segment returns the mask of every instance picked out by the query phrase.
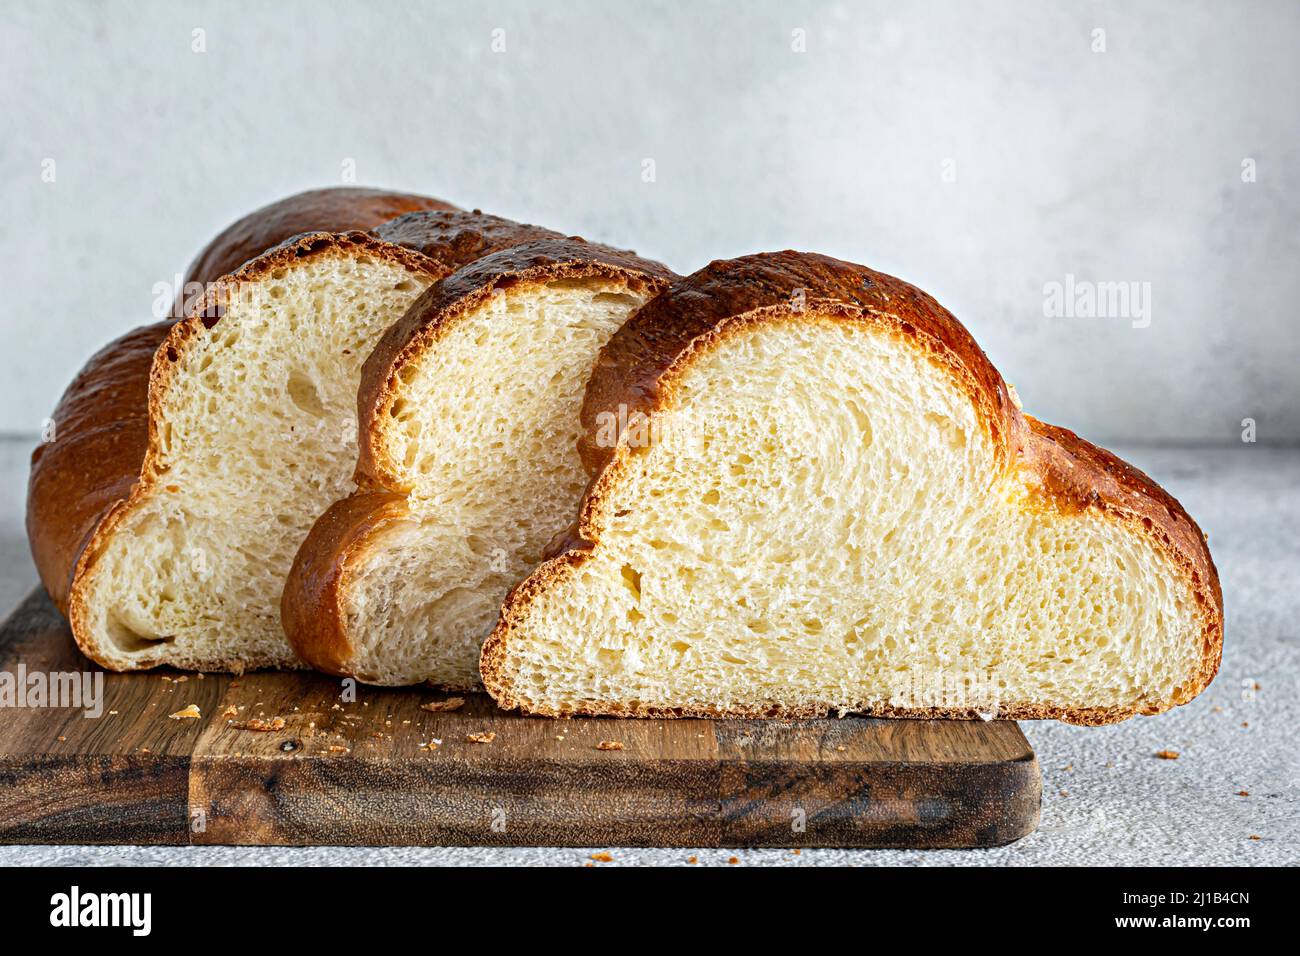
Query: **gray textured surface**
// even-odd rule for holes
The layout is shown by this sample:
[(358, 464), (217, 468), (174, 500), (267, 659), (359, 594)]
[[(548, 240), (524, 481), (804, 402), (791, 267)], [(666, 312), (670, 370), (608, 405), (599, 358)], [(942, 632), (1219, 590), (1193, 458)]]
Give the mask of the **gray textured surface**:
[[(156, 293), (215, 231), (252, 208), (299, 189), (339, 183), (346, 167), (363, 183), (415, 190), (638, 249), (686, 273), (715, 258), (784, 247), (849, 258), (918, 283), (961, 317), (1038, 415), (1096, 438), (1230, 440), (1245, 416), (1257, 419), (1262, 440), (1300, 440), (1300, 337), (1291, 334), (1293, 304), (1300, 296), (1300, 124), (1295, 123), (1295, 90), (1300, 89), (1300, 3), (1261, 0), (1228, 10), (1212, 0), (1003, 0), (660, 2), (597, 0), (384, 3), (144, 0), (130, 3), (0, 1), (0, 207), (17, 227), (0, 232), (0, 432), (35, 432), (82, 359), (114, 335), (148, 320)], [(1151, 327), (1135, 330), (1128, 318), (1045, 318), (1043, 287), (1070, 274), (1089, 282), (1150, 282)], [(1241, 181), (1243, 159), (1256, 161), (1256, 182)], [(44, 160), (55, 161), (56, 181), (41, 180)], [(1093, 52), (1096, 29), (1105, 30), (1106, 52)], [(643, 181), (644, 160), (655, 161), (655, 181)], [(202, 29), (206, 52), (194, 53), (194, 31)], [(795, 52), (795, 30), (805, 31), (806, 52)]]
[[(611, 849), (615, 863), (684, 864), (693, 853), (702, 865), (726, 865), (732, 855), (743, 865), (892, 864), (915, 865), (974, 864), (1211, 865), (1300, 863), (1300, 665), (1300, 551), (1300, 451), (1240, 445), (1215, 448), (1118, 448), (1119, 453), (1148, 472), (1179, 498), (1208, 532), (1225, 591), (1227, 634), (1222, 670), (1213, 685), (1195, 701), (1168, 714), (1103, 728), (1080, 728), (1050, 723), (1022, 724), (1042, 763), (1044, 786), (1042, 822), (1037, 832), (1013, 845), (990, 851), (719, 851)], [(0, 863), (206, 864), (583, 864), (595, 850), (518, 848), (258, 848), (0, 847)], [(28, 443), (0, 442), (1, 593), (10, 606), (35, 583), (19, 518)], [(1152, 755), (1163, 748), (1181, 752), (1180, 760), (1160, 760)]]

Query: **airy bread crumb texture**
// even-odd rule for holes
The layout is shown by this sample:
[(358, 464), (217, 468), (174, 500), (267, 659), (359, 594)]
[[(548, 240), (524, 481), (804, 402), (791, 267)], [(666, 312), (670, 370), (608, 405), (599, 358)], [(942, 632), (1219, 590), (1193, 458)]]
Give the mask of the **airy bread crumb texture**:
[(356, 396), (361, 366), (378, 337), (430, 283), (432, 277), (372, 254), (331, 247), (242, 284), (219, 321), (181, 349), (156, 415), (160, 477), (125, 517), (91, 567), (85, 585), (88, 635), (108, 661), (129, 669), (164, 660), (184, 667), (300, 666), (280, 627), (279, 603), (285, 577), (299, 543), (327, 503), (349, 492), (356, 453)]
[(397, 396), (385, 421), (379, 422), (384, 456), (398, 465), (398, 479), (408, 488), (411, 519), (388, 527), (350, 568), (343, 599), (347, 630), (354, 636), (353, 667), (373, 683), (400, 685), (426, 681), (457, 690), (479, 687), (479, 645), (495, 623), (504, 594), (539, 562), (549, 541), (569, 524), (587, 480), (577, 452), (582, 394), (599, 348), (648, 294), (619, 280), (591, 278), (516, 285), (501, 291), (448, 326), (434, 344), (401, 370)]
[(1147, 537), (1093, 512), (1066, 515), (1045, 506), (1015, 465), (1003, 466), (969, 396), (927, 355), (866, 324), (824, 321), (757, 324), (728, 337), (686, 368), (647, 448), (631, 454), (594, 513), (597, 546), (584, 560), (545, 566), (504, 632), (500, 682), (510, 702), (532, 712), (842, 713), (934, 708), (989, 716), (1031, 708), (1128, 708), (1158, 705), (1199, 672), (1202, 632), (1192, 589), (1179, 568)]

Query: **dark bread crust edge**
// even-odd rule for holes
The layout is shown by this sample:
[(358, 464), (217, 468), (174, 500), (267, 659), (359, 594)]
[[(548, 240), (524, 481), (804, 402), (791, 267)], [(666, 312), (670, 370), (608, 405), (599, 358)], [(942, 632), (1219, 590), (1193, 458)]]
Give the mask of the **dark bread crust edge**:
[[(481, 672), (486, 688), (501, 707), (550, 716), (583, 715), (671, 717), (780, 717), (797, 719), (827, 716), (830, 705), (729, 710), (654, 707), (601, 700), (569, 710), (532, 706), (514, 696), (505, 667), (511, 633), (538, 594), (580, 569), (598, 545), (605, 504), (637, 451), (622, 436), (611, 448), (597, 445), (597, 415), (622, 405), (632, 414), (650, 415), (673, 404), (680, 374), (699, 356), (751, 325), (784, 321), (849, 321), (872, 325), (925, 352), (969, 394), (998, 451), (1002, 469), (1016, 469), (1037, 490), (1040, 506), (1067, 514), (1092, 509), (1150, 539), (1184, 577), (1195, 596), (1202, 623), (1203, 646), (1199, 671), (1167, 701), (1126, 708), (1057, 708), (1013, 702), (998, 709), (999, 719), (1056, 719), (1085, 726), (1113, 723), (1138, 714), (1155, 714), (1191, 700), (1212, 681), (1222, 657), (1223, 605), (1218, 576), (1202, 532), (1179, 503), (1145, 474), (1066, 430), (1041, 423), (1020, 412), (1002, 379), (964, 327), (932, 298), (899, 279), (823, 256), (787, 251), (716, 262), (679, 282), (639, 311), (608, 343), (592, 377), (583, 407), (583, 455), (593, 476), (573, 530), (546, 561), (506, 597), (498, 625), (482, 647)], [(949, 708), (902, 708), (863, 702), (851, 712), (892, 717), (972, 718), (974, 711)], [(795, 289), (805, 290), (802, 313), (790, 307)]]
[(476, 210), (469, 211), (450, 208), (429, 211), (425, 210), (406, 213), (372, 229), (373, 234), (386, 241), (412, 249), (439, 261), (449, 274), (491, 253), (535, 240), (564, 238), (563, 234), (544, 227), (521, 223)]
[[(666, 287), (673, 274), (661, 264), (618, 250), (572, 238), (535, 240), (480, 258), (430, 287), (384, 335), (363, 368), (358, 407), (360, 453), (355, 478), (359, 491), (332, 506), (303, 542), (287, 580), (280, 613), (291, 644), (303, 660), (330, 673), (371, 680), (358, 669), (353, 642), (342, 618), (343, 601), (356, 562), (382, 533), (399, 501), (404, 514), (408, 487), (384, 451), (383, 425), (402, 391), (401, 371), (433, 348), (446, 333), (500, 289), (542, 285), (557, 280), (607, 279), (654, 293)], [(479, 688), (437, 683), (447, 690), (474, 690)]]
[[(106, 447), (73, 445), (54, 457), (51, 449), (36, 450), (28, 504), (28, 531), (44, 583), (71, 624), (74, 637), (83, 653), (106, 668), (119, 669), (122, 665), (101, 653), (87, 625), (84, 585), (118, 524), (148, 495), (162, 474), (158, 466), (158, 423), (164, 397), (171, 383), (171, 371), (202, 330), (219, 322), (225, 303), (244, 283), (260, 280), (274, 271), (318, 255), (364, 253), (394, 261), (413, 271), (439, 276), (442, 268), (430, 258), (359, 232), (339, 234), (311, 233), (286, 240), (210, 287), (188, 317), (173, 324), (161, 323), (134, 331), (106, 348), (69, 387), (59, 407), (86, 410), (72, 421), (78, 434), (121, 432), (118, 441)], [(194, 669), (236, 672), (266, 666), (290, 666), (292, 662), (257, 658), (208, 660), (179, 655), (126, 668), (145, 669), (166, 664)], [(96, 390), (109, 390), (120, 399), (113, 402), (94, 402)], [(48, 475), (56, 469), (70, 480), (57, 481)], [(162, 340), (151, 350), (148, 345), (158, 337)], [(59, 443), (57, 418), (55, 446)], [(64, 502), (85, 502), (74, 507)]]
[(256, 209), (225, 228), (198, 253), (187, 270), (186, 285), (196, 282), (205, 284), (237, 271), (241, 266), (291, 237), (309, 232), (329, 232), (340, 233), (371, 230), (402, 214), (420, 210), (455, 210), (452, 204), (427, 196), (360, 187), (328, 187), (301, 192)]

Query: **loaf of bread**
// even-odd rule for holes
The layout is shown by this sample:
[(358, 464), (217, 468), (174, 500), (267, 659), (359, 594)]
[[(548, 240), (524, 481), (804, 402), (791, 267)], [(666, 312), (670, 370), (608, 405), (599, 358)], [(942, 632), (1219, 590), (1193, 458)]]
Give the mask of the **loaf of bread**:
[[(55, 413), (55, 438), (33, 454), (28, 517), (29, 536), (43, 580), (88, 656), (109, 668), (125, 670), (165, 664), (208, 671), (300, 666), (279, 624), (279, 601), (289, 564), (305, 533), (327, 504), (347, 492), (356, 455), (356, 394), (361, 365), (380, 335), (428, 286), (451, 270), (440, 259), (354, 231), (309, 233), (289, 238), (208, 287), (189, 317), (171, 326), (165, 322), (133, 332), (98, 354), (71, 385)], [(509, 243), (503, 220), (484, 216), (486, 231)], [(454, 210), (424, 214), (456, 217), (463, 233), (476, 215)], [(259, 231), (246, 219), (244, 234)]]
[(537, 714), (784, 717), (853, 713), (911, 717), (1052, 718), (1097, 725), (1166, 710), (1196, 697), (1217, 672), (1222, 643), (1222, 597), (1205, 538), (1177, 501), (1139, 471), (1069, 432), (1022, 415), (1012, 392), (962, 325), (925, 293), (893, 277), (822, 256), (785, 252), (719, 262), (676, 282), (617, 332), (602, 351), (583, 403), (582, 455), (593, 476), (569, 536), (505, 601), (500, 621), (482, 650), (482, 681), (500, 705)]
[(363, 369), (359, 400), (361, 445), (356, 475), (358, 491), (329, 507), (300, 548), (285, 589), (281, 612), (286, 632), (301, 658), (322, 670), (380, 684), (430, 683), (458, 690), (478, 687), (479, 644), (495, 623), (502, 598), (540, 559), (551, 538), (568, 524), (586, 480), (577, 449), (580, 401), (597, 351), (630, 314), (667, 283), (670, 273), (660, 264), (581, 240), (540, 239), (481, 258), (435, 285), (382, 339)]

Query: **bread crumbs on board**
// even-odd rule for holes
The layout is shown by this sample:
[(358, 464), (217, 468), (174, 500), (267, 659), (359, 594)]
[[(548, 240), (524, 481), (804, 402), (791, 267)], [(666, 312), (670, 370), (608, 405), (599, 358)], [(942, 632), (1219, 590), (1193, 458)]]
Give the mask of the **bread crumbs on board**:
[(253, 718), (247, 721), (239, 722), (232, 722), (231, 726), (238, 730), (261, 732), (270, 732), (284, 729), (286, 722), (283, 717), (277, 716), (269, 720), (261, 718)]
[(428, 712), (435, 713), (453, 712), (463, 707), (465, 703), (465, 699), (461, 697), (455, 697), (440, 701), (435, 701), (427, 703), (421, 705), (420, 709)]
[(467, 734), (467, 741), (478, 744), (488, 744), (494, 741), (497, 733), (489, 731), (489, 732)]
[(621, 751), (625, 749), (624, 744), (618, 741), (606, 740), (602, 740), (597, 744), (596, 749), (600, 751)]
[(1155, 753), (1155, 757), (1166, 760), (1176, 760), (1180, 758), (1180, 752), (1171, 750), (1160, 750)]
[(169, 715), (169, 719), (174, 719), (178, 720), (185, 719), (196, 719), (202, 717), (199, 707), (193, 703), (184, 708)]
[(613, 862), (614, 857), (608, 852), (603, 851), (591, 855), (590, 859), (594, 861), (604, 863)]

